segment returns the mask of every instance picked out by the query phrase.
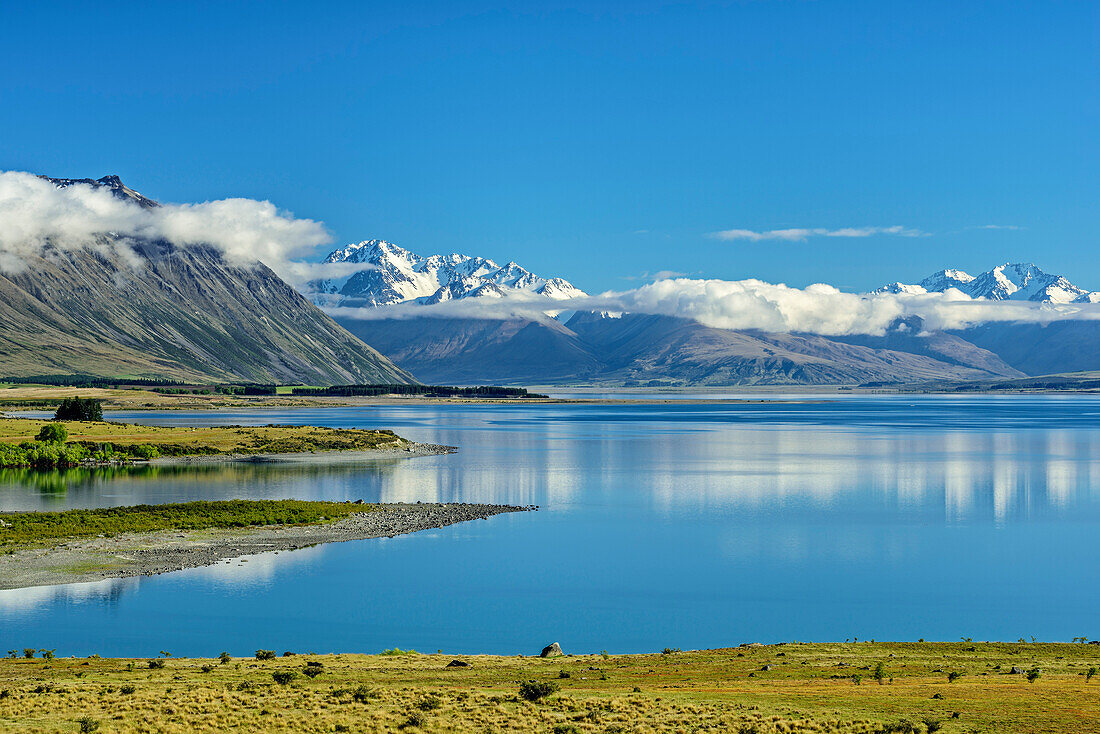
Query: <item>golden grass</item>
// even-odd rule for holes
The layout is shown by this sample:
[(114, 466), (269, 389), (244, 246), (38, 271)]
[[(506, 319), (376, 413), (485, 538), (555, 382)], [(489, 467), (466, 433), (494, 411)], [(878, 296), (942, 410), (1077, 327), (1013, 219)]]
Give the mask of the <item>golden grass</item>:
[[(915, 732), (927, 732), (926, 720), (942, 722), (942, 732), (1092, 732), (1100, 718), (1100, 676), (1087, 683), (1083, 672), (1100, 664), (1100, 648), (1081, 644), (888, 643), (790, 644), (767, 647), (634, 656), (581, 656), (550, 659), (462, 655), (469, 668), (446, 668), (453, 655), (302, 655), (268, 661), (167, 660), (163, 669), (150, 669), (146, 660), (90, 659), (0, 660), (0, 730), (22, 732), (78, 730), (77, 719), (87, 716), (101, 724), (99, 731), (126, 732), (254, 731), (317, 732), (447, 731), (588, 732), (883, 732), (907, 720)], [(562, 690), (535, 704), (517, 696), (521, 681), (556, 681)], [(1013, 666), (1043, 669), (1036, 683), (1007, 672)], [(868, 677), (876, 662), (885, 662), (887, 678), (880, 686)], [(312, 680), (302, 675), (307, 661), (320, 661), (322, 673)], [(271, 674), (281, 671), (298, 673), (290, 685), (278, 685)], [(946, 682), (949, 670), (965, 674), (956, 683)], [(859, 685), (849, 676), (863, 674)]]
[[(169, 448), (161, 453), (173, 455), (196, 453), (244, 454), (352, 450), (367, 450), (404, 445), (404, 441), (388, 430), (341, 429), (309, 426), (216, 427), (156, 426), (101, 422), (65, 422), (70, 442), (89, 441), (119, 445), (135, 445), (146, 444)], [(31, 441), (48, 421), (16, 418), (0, 419), (0, 442), (17, 444), (24, 441)]]

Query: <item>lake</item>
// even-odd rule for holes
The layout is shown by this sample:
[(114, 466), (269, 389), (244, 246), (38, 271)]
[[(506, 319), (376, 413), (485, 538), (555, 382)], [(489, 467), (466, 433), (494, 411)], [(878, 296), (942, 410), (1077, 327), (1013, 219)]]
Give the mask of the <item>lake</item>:
[(0, 472), (0, 510), (45, 509), (226, 498), (270, 498), (535, 504), (542, 508), (407, 536), (327, 545), (151, 577), (0, 592), (0, 648), (56, 648), (58, 655), (154, 656), (162, 649), (178, 656), (248, 655), (258, 648), (307, 652), (376, 652), (395, 647), (429, 652), (531, 654), (555, 640), (568, 652), (635, 652), (727, 646), (749, 641), (877, 639), (1068, 639), (1099, 634), (1100, 585), (1095, 563), (1100, 527), (1100, 396), (806, 396), (800, 404), (719, 404), (702, 399), (675, 405), (417, 405), (208, 413), (115, 413), (109, 419), (162, 424), (310, 424), (343, 427), (385, 427), (414, 440), (459, 446), (456, 455), (311, 466), (245, 465), (56, 473)]

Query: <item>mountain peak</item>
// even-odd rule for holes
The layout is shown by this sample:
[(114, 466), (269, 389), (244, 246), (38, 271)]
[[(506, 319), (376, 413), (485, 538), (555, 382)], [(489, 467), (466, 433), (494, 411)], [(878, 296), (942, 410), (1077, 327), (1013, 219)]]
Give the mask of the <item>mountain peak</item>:
[(96, 188), (106, 188), (117, 198), (135, 203), (144, 208), (153, 208), (159, 206), (157, 202), (146, 197), (125, 185), (118, 175), (107, 175), (98, 179), (82, 178), (84, 179), (54, 178), (42, 175), (41, 178), (49, 181), (59, 188), (65, 188), (75, 185), (87, 185)]

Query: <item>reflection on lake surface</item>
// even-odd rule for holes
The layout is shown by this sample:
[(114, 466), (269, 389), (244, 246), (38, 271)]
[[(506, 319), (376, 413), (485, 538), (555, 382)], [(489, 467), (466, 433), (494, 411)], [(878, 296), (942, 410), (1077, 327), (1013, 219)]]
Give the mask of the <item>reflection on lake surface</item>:
[(650, 651), (664, 647), (709, 647), (759, 640), (873, 638), (1067, 638), (1086, 633), (1100, 597), (1091, 559), (1100, 516), (1100, 401), (1090, 396), (848, 397), (794, 404), (586, 405), (395, 405), (362, 408), (114, 415), (114, 419), (183, 424), (291, 423), (390, 428), (415, 440), (460, 446), (459, 454), (404, 460), (210, 465), (42, 473), (0, 473), (0, 509), (53, 509), (201, 499), (294, 497), (380, 501), (481, 501), (540, 505), (543, 509), (398, 538), (337, 544), (137, 580), (0, 592), (0, 644), (58, 647), (58, 654), (209, 654), (265, 648), (364, 651), (395, 647), (462, 652), (530, 652), (557, 638), (568, 650)]

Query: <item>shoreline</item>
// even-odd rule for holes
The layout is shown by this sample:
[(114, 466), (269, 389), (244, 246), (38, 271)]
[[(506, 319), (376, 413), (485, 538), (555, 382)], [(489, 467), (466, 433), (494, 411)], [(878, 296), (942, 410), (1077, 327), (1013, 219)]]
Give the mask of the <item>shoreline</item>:
[(223, 561), (270, 552), (289, 551), (320, 544), (394, 536), (432, 529), (506, 513), (527, 511), (534, 508), (509, 505), (475, 504), (377, 504), (378, 510), (358, 514), (330, 523), (295, 526), (282, 525), (198, 530), (165, 530), (146, 533), (128, 533), (105, 537), (67, 539), (45, 546), (23, 547), (0, 557), (0, 590), (6, 590), (153, 575), (213, 565)]

